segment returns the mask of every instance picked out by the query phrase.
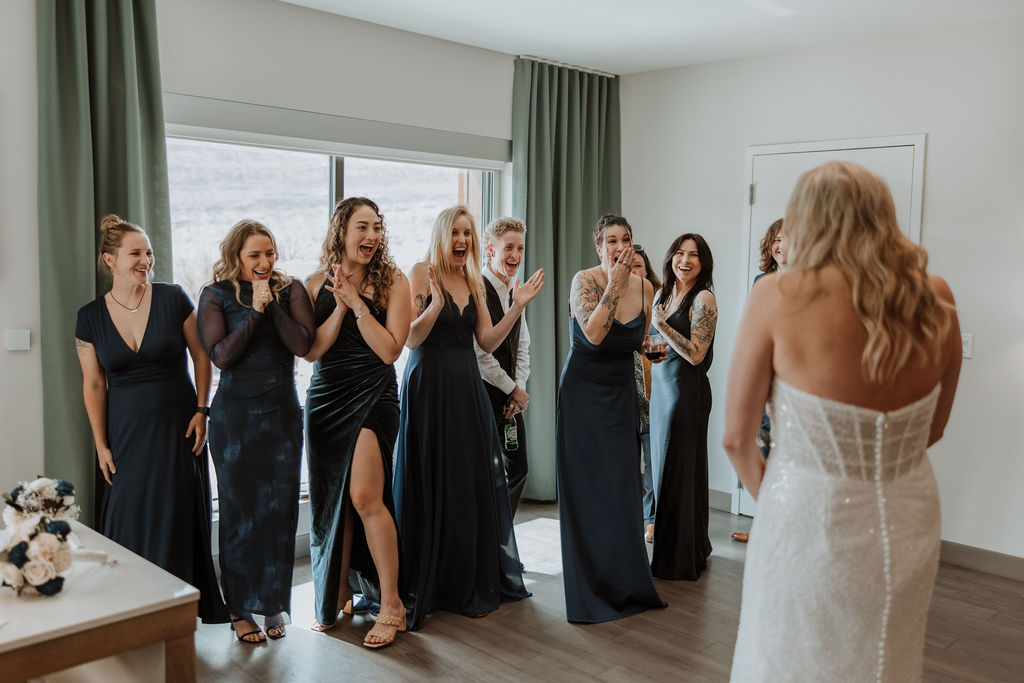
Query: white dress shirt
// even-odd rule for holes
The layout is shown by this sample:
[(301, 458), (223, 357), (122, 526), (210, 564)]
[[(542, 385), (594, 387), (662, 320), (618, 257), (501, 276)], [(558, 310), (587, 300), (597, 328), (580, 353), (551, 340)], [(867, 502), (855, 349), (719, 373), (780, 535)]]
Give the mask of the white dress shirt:
[[(507, 395), (511, 394), (517, 385), (525, 390), (525, 385), (530, 372), (529, 353), (530, 338), (526, 322), (525, 316), (521, 316), (521, 323), (516, 361), (516, 379), (514, 380), (503, 370), (492, 354), (483, 351), (479, 346), (474, 336), (473, 343), (477, 355), (478, 363), (483, 380), (496, 387)], [(490, 266), (486, 266), (482, 269), (484, 277), (488, 279), (495, 289), (501, 302), (502, 308), (506, 313), (510, 309), (509, 299), (510, 287), (491, 271)], [(498, 320), (492, 320), (492, 324), (498, 324)]]

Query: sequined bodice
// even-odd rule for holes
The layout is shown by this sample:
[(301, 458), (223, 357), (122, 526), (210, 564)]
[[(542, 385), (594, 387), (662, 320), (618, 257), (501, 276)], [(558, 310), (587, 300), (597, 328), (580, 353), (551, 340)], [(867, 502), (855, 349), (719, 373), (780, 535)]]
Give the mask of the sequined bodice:
[(772, 426), (772, 458), (784, 459), (787, 464), (843, 478), (871, 481), (890, 481), (913, 470), (926, 455), (927, 440), (939, 392), (938, 384), (927, 396), (894, 411), (881, 412), (824, 398), (797, 389), (775, 377), (768, 410)]

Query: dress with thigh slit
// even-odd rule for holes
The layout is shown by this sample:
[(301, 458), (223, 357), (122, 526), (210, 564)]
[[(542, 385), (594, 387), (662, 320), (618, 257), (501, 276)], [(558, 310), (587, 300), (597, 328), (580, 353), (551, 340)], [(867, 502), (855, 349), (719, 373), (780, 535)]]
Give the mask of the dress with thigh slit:
[[(311, 510), (310, 545), (315, 597), (315, 618), (326, 627), (333, 624), (338, 613), (345, 514), (350, 508), (350, 475), (357, 440), (362, 429), (372, 430), (379, 446), (385, 481), (382, 501), (394, 519), (392, 488), (392, 455), (398, 429), (399, 413), (395, 367), (383, 362), (361, 336), (354, 313), (346, 311), (335, 343), (316, 361), (305, 404), (304, 416)], [(352, 589), (379, 603), (379, 581), (360, 517), (352, 510), (353, 522), (350, 567), (347, 579)], [(319, 291), (314, 308), (317, 328), (336, 310), (336, 301), (325, 285)], [(375, 307), (370, 299), (363, 297), (371, 314), (383, 326), (386, 322), (387, 310)]]

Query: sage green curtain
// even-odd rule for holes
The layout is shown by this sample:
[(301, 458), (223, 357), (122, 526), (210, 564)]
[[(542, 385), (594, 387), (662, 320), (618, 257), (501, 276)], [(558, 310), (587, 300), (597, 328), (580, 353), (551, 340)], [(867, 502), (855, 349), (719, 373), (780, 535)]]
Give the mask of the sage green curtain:
[(66, 478), (76, 486), (84, 523), (94, 522), (97, 467), (94, 448), (82, 396), (82, 378), (73, 341), (77, 309), (110, 287), (96, 267), (100, 217), (113, 212), (147, 230), (156, 255), (155, 278), (171, 280), (171, 247), (165, 139), (154, 0), (37, 0), (38, 160), (38, 194), (42, 375), (44, 420), (44, 465), (47, 476)]
[(527, 276), (542, 266), (546, 271), (545, 288), (526, 311), (531, 337), (531, 372), (527, 388), (531, 397), (527, 431), (529, 474), (524, 497), (549, 501), (556, 498), (555, 465), (555, 424), (557, 384), (569, 346), (569, 317), (568, 298), (571, 280), (576, 272), (597, 262), (591, 231), (601, 214), (621, 212), (619, 79), (525, 59), (515, 60), (513, 103), (513, 213), (527, 223), (525, 267)]

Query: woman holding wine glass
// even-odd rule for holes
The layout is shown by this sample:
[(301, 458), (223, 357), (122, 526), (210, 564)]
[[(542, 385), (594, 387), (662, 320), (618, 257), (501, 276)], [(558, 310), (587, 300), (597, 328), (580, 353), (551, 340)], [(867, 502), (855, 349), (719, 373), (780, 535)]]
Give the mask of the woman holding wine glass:
[(715, 297), (711, 290), (713, 261), (710, 249), (702, 236), (688, 233), (677, 237), (669, 247), (663, 263), (664, 284), (653, 312), (653, 330), (663, 335), (669, 347), (665, 362), (656, 366), (652, 373), (651, 424), (654, 473), (655, 507), (654, 551), (651, 571), (658, 578), (696, 580), (705, 568), (711, 548), (708, 532), (709, 503), (707, 434), (711, 404), (711, 391), (707, 373), (713, 359), (713, 343), (718, 314)]

